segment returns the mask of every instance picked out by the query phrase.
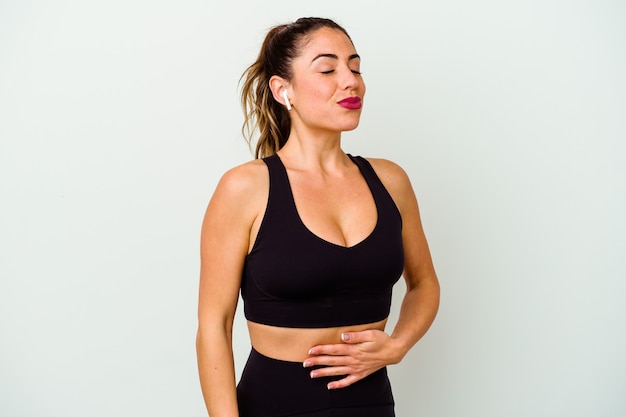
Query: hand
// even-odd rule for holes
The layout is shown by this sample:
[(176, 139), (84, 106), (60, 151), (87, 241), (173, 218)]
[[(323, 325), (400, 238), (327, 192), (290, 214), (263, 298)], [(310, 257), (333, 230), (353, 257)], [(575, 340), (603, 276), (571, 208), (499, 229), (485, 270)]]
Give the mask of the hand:
[(397, 341), (380, 330), (367, 330), (358, 332), (347, 332), (342, 334), (343, 343), (313, 346), (308, 352), (311, 356), (304, 361), (304, 368), (319, 365), (325, 366), (311, 371), (311, 378), (334, 376), (346, 376), (341, 379), (328, 383), (328, 389), (344, 388), (362, 379), (387, 365), (399, 362), (401, 358), (401, 350)]

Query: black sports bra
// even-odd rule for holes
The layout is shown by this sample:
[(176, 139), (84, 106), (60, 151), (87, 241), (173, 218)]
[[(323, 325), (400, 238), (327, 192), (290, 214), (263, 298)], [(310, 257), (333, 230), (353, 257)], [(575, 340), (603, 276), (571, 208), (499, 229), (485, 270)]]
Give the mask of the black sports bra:
[(265, 214), (252, 249), (245, 259), (241, 288), (245, 317), (253, 322), (282, 327), (301, 328), (321, 328), (371, 323), (385, 319), (389, 314), (393, 287), (403, 272), (404, 258), (402, 239), (402, 220), (396, 205), (369, 163), (364, 158), (348, 155), (359, 168), (372, 193), (378, 213), (376, 226), (369, 236), (354, 246), (344, 247), (327, 241), (312, 233), (301, 220), (297, 211), (286, 170), (277, 154), (263, 159), (268, 167), (270, 180), (269, 195)]

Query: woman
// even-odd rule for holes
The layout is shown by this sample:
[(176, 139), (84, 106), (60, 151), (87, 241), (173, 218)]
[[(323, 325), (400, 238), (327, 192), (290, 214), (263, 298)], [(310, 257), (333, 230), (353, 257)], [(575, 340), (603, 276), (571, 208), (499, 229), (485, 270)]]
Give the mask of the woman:
[[(394, 163), (379, 159), (365, 159), (345, 154), (340, 147), (341, 132), (357, 128), (366, 88), (360, 73), (360, 58), (347, 32), (330, 19), (306, 18), (274, 28), (268, 33), (256, 62), (244, 72), (242, 95), (247, 127), (257, 127), (260, 133), (256, 149), (256, 159), (226, 172), (220, 181), (206, 211), (201, 240), (201, 270), (197, 348), (200, 379), (210, 417), (330, 416), (393, 417), (393, 399), (385, 367), (399, 362), (428, 329), (438, 310), (439, 287), (420, 220), (417, 202), (406, 173)], [(236, 386), (232, 345), (232, 326), (240, 289), (253, 350)], [(408, 286), (398, 321), (390, 335), (384, 332), (390, 308), (392, 287), (402, 274)]]

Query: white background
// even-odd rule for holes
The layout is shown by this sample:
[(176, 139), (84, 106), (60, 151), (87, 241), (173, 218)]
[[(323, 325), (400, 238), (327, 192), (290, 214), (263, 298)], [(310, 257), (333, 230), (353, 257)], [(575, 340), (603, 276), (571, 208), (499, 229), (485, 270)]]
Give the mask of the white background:
[[(268, 27), (308, 15), (332, 17), (348, 29), (361, 55), (368, 92), (360, 128), (344, 136), (344, 149), (354, 154), (392, 159), (404, 167), (412, 179), (442, 286), (442, 308), (432, 329), (399, 366), (390, 367), (399, 417), (626, 416), (626, 81), (626, 3), (617, 0), (407, 1), (239, 1), (223, 2), (187, 0), (32, 1), (0, 0), (0, 415), (4, 417), (205, 416), (195, 365), (195, 337), (199, 231), (203, 212), (218, 179), (225, 170), (252, 158), (240, 134), (239, 75), (254, 59)], [(250, 347), (240, 312), (234, 335), (238, 373)], [(403, 288), (397, 286), (394, 317)]]

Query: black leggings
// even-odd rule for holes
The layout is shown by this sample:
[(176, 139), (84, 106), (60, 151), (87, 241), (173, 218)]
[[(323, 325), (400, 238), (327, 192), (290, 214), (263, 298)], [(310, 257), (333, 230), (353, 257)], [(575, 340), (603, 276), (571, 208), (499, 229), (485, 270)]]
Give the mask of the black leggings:
[(237, 393), (240, 417), (286, 417), (290, 416), (307, 417), (394, 417), (394, 402), (386, 368), (382, 368), (364, 379), (344, 388), (328, 390), (326, 386), (329, 381), (341, 379), (341, 377), (310, 378), (309, 374), (312, 368), (304, 368), (301, 362), (292, 362), (269, 358), (252, 349), (237, 387)]

